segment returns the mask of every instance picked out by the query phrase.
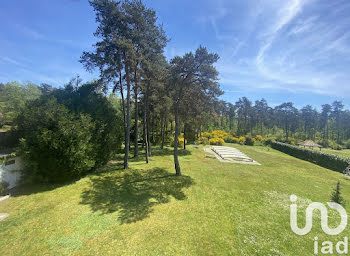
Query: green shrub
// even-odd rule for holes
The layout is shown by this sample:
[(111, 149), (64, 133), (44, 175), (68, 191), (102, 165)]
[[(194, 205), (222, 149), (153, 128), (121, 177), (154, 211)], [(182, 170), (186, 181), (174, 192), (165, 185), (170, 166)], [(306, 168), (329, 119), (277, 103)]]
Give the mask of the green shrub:
[(300, 159), (308, 161), (329, 169), (339, 172), (343, 173), (346, 168), (347, 168), (349, 159), (345, 159), (338, 156), (325, 153), (319, 151), (315, 151), (291, 145), (284, 143), (274, 141), (269, 145), (275, 149)]
[(74, 89), (68, 85), (65, 89), (56, 90), (52, 93), (44, 95), (38, 99), (28, 103), (19, 116), (16, 121), (18, 133), (22, 137), (19, 149), (19, 153), (24, 158), (26, 167), (24, 171), (24, 175), (40, 181), (55, 182), (59, 182), (72, 179), (77, 178), (93, 169), (101, 166), (111, 159), (120, 148), (122, 137), (122, 120), (118, 118), (115, 110), (109, 101), (103, 96), (95, 91), (94, 84), (90, 84)]
[(110, 101), (98, 91), (98, 83), (89, 83), (77, 88), (70, 85), (66, 86), (66, 88), (62, 90), (56, 90), (51, 94), (56, 98), (58, 103), (67, 107), (69, 111), (78, 114), (82, 113), (90, 116), (95, 125), (91, 138), (95, 155), (96, 167), (106, 164), (115, 154), (121, 147), (123, 136), (123, 123), (120, 111), (116, 110)]
[(4, 182), (0, 182), (0, 196), (4, 196), (8, 194), (8, 189), (9, 185), (8, 183), (3, 181)]
[(77, 115), (70, 113), (67, 108), (62, 105), (58, 104), (54, 97), (52, 97), (43, 101), (39, 100), (29, 104), (27, 109), (22, 112), (18, 126), (23, 134), (20, 144), (19, 154), (24, 158), (26, 167), (23, 174), (36, 180), (52, 182), (68, 180), (78, 177), (92, 169), (96, 163), (96, 154), (93, 149), (92, 134), (95, 126), (90, 117), (86, 115)]
[(264, 144), (267, 145), (271, 145), (272, 142), (277, 140), (276, 139), (275, 137), (268, 137), (264, 139)]
[(239, 142), (239, 138), (235, 137), (234, 138), (233, 136), (232, 141), (231, 143), (235, 143), (238, 144)]
[(246, 138), (242, 136), (241, 137), (240, 136), (238, 140), (239, 144), (244, 145), (246, 141)]
[(339, 204), (345, 206), (346, 202), (342, 196), (341, 194), (340, 187), (340, 182), (338, 181), (336, 186), (332, 193), (331, 194), (331, 201)]
[(263, 137), (260, 135), (256, 135), (255, 137), (256, 141), (264, 142), (262, 141), (264, 140)]
[(329, 147), (335, 150), (341, 150), (345, 148), (341, 145), (337, 143), (333, 140), (328, 140), (327, 143), (328, 147)]
[[(185, 142), (183, 135), (183, 133), (181, 133), (178, 139), (178, 147), (183, 148), (184, 146), (184, 140)], [(170, 140), (170, 146), (173, 147), (174, 145), (174, 137), (171, 137)], [(186, 146), (187, 144), (187, 139), (186, 141)]]
[(206, 145), (209, 144), (209, 139), (206, 137), (199, 137), (198, 142), (200, 144)]
[(246, 136), (245, 139), (245, 145), (253, 146), (255, 142), (255, 139), (250, 137), (251, 136)]
[(233, 143), (233, 142), (235, 138), (231, 135), (228, 135), (224, 137), (224, 141), (227, 143)]
[(350, 139), (345, 142), (345, 147), (348, 149), (350, 149)]

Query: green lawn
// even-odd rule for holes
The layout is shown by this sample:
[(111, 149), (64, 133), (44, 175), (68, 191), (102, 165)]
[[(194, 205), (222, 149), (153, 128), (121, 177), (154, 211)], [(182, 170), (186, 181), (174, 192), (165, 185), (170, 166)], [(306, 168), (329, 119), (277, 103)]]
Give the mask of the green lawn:
[[(189, 151), (183, 151), (180, 160), (184, 177), (174, 177), (171, 149), (153, 151), (154, 155), (149, 165), (144, 164), (142, 160), (132, 160), (130, 170), (126, 171), (121, 170), (121, 160), (112, 161), (103, 173), (91, 175), (73, 183), (60, 186), (40, 186), (19, 191), (17, 195), (0, 203), (0, 212), (10, 213), (10, 217), (0, 223), (0, 255), (178, 255), (313, 255), (313, 237), (318, 236), (320, 242), (326, 240), (337, 241), (350, 234), (348, 227), (341, 235), (333, 237), (325, 236), (320, 227), (320, 214), (316, 215), (313, 229), (308, 235), (298, 236), (291, 231), (289, 224), (289, 196), (295, 193), (299, 199), (298, 203), (302, 211), (298, 211), (302, 226), (305, 216), (305, 208), (310, 201), (327, 202), (337, 181), (341, 181), (343, 196), (350, 203), (350, 180), (345, 179), (343, 175), (265, 147), (233, 145), (259, 162), (261, 166), (245, 165), (219, 162), (217, 159), (205, 158), (205, 151), (189, 146)], [(340, 218), (333, 211), (330, 218), (331, 225), (337, 224)], [(350, 207), (345, 207), (349, 213)]]
[(338, 155), (342, 157), (350, 158), (350, 149), (336, 150), (334, 150), (329, 148), (325, 148), (321, 150), (323, 151), (323, 152), (331, 154)]

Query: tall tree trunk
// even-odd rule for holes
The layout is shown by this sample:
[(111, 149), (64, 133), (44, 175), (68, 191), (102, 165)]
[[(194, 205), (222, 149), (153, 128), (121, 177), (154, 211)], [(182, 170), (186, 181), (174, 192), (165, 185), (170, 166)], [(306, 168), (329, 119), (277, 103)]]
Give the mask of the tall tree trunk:
[(161, 140), (162, 140), (161, 143), (161, 149), (165, 148), (164, 147), (164, 143), (166, 130), (167, 120), (165, 119), (164, 118), (162, 127)]
[(176, 173), (177, 176), (181, 176), (181, 170), (178, 158), (178, 141), (180, 129), (179, 116), (178, 110), (179, 106), (178, 107), (179, 103), (178, 101), (175, 106), (175, 128), (174, 145), (174, 161)]
[(152, 140), (152, 143), (155, 144), (155, 117), (153, 114), (151, 121), (151, 132), (152, 138), (151, 136)]
[(128, 169), (128, 159), (130, 143), (130, 97), (131, 85), (130, 83), (129, 68), (127, 64), (125, 68), (126, 73), (127, 91), (127, 95), (126, 114), (126, 131), (125, 146), (124, 165), (124, 169)]
[(186, 123), (184, 123), (184, 149), (186, 149)]
[(123, 90), (122, 79), (122, 74), (120, 70), (120, 76), (119, 80), (120, 86), (120, 92), (122, 99), (122, 110), (123, 114), (124, 128), (124, 137), (125, 135), (124, 141), (125, 143), (126, 133), (126, 117), (125, 102)]
[(135, 125), (134, 138), (135, 136), (134, 143), (134, 157), (137, 157), (138, 155), (138, 91), (137, 78), (137, 74), (136, 69), (134, 73), (135, 84), (134, 88), (135, 100), (135, 112), (134, 117), (135, 121)]
[[(126, 113), (126, 109), (124, 95), (122, 81), (122, 71), (120, 70), (119, 82), (120, 84), (120, 92), (122, 99), (122, 109), (123, 113), (124, 127), (124, 139), (125, 153), (126, 155), (126, 148), (130, 148), (128, 147), (127, 146), (127, 130), (128, 130), (127, 126)], [(127, 160), (125, 162), (125, 154), (124, 156), (124, 168), (128, 165)]]
[(149, 161), (148, 156), (149, 158), (149, 151), (148, 153), (149, 148), (148, 145), (148, 141), (147, 132), (148, 134), (147, 127), (147, 94), (145, 94), (144, 97), (144, 116), (143, 116), (144, 136), (143, 143), (145, 144), (146, 154), (146, 163), (150, 162)]
[(148, 148), (147, 153), (148, 151), (148, 157), (151, 157), (151, 151), (150, 134), (150, 118), (149, 101), (150, 82), (151, 81), (148, 81), (146, 93), (146, 113), (147, 111), (146, 120), (146, 124), (147, 130), (146, 128), (147, 140), (147, 144), (146, 144)]

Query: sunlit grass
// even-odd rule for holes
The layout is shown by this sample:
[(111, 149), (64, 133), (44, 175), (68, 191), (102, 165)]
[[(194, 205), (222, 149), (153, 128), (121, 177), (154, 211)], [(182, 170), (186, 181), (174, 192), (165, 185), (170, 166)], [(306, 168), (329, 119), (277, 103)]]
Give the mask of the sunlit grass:
[(325, 148), (321, 150), (323, 151), (323, 152), (331, 154), (338, 155), (342, 157), (350, 158), (350, 149), (336, 150), (334, 150), (329, 148)]
[[(348, 228), (341, 236), (327, 237), (320, 228), (319, 220), (314, 222), (314, 228), (311, 233), (303, 237), (295, 235), (291, 230), (289, 224), (289, 195), (296, 194), (299, 199), (298, 203), (303, 210), (310, 201), (327, 202), (337, 181), (340, 180), (344, 198), (350, 203), (350, 182), (340, 174), (292, 157), (266, 147), (233, 145), (250, 157), (259, 162), (261, 166), (226, 163), (219, 162), (217, 159), (205, 158), (205, 151), (188, 146), (189, 151), (182, 151), (180, 159), (183, 177), (174, 176), (172, 153), (170, 149), (163, 150), (155, 149), (149, 165), (144, 164), (142, 156), (137, 159), (131, 159), (131, 169), (127, 171), (121, 170), (121, 157), (110, 163), (104, 170), (73, 183), (59, 186), (50, 185), (33, 187), (21, 190), (18, 195), (0, 203), (0, 212), (10, 213), (10, 217), (0, 223), (0, 255), (189, 255), (311, 255), (313, 251), (313, 237), (318, 236), (320, 241), (325, 240), (336, 241), (349, 234)], [(336, 214), (332, 214), (331, 225), (339, 221)], [(301, 227), (305, 215), (304, 211), (300, 211)]]

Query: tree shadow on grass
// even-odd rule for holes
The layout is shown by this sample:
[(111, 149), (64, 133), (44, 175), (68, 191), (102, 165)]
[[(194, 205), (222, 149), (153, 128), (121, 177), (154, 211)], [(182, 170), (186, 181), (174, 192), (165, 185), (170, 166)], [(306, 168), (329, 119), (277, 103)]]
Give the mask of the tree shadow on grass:
[(190, 176), (176, 176), (161, 168), (154, 168), (149, 170), (134, 170), (130, 169), (125, 171), (118, 172), (117, 174), (113, 172), (96, 176), (90, 178), (91, 184), (88, 190), (83, 191), (81, 204), (89, 205), (93, 211), (100, 212), (104, 214), (112, 213), (118, 211), (119, 213), (119, 219), (122, 224), (134, 222), (141, 220), (149, 216), (155, 205), (169, 203), (171, 196), (177, 200), (183, 200), (187, 198), (182, 189), (189, 187), (195, 183)]

